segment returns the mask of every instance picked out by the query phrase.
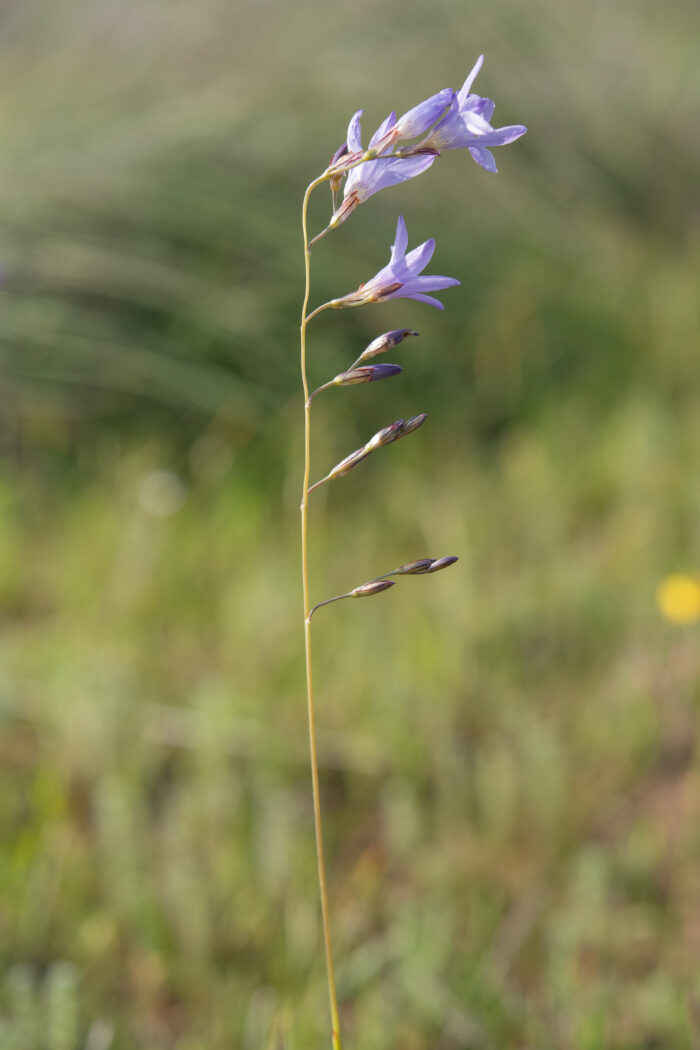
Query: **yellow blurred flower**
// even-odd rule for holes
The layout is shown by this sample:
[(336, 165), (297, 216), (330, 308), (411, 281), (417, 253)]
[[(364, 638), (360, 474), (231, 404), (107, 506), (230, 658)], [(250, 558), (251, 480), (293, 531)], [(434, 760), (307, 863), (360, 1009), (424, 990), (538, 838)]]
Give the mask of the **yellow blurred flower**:
[(656, 596), (658, 606), (663, 616), (671, 622), (678, 624), (687, 624), (697, 622), (700, 618), (700, 578), (685, 574), (672, 574), (662, 579), (658, 587)]

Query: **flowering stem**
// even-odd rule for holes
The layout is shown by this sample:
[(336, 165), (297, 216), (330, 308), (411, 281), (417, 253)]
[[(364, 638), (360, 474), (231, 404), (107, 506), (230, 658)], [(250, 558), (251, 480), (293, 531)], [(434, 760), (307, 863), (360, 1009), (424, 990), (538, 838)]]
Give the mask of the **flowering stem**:
[(318, 876), (332, 1029), (332, 1050), (342, 1050), (340, 1027), (331, 945), (327, 882), (324, 857), (313, 691), (309, 583), (308, 558), (308, 503), (310, 468), (311, 411), (306, 366), (306, 330), (309, 320), (325, 306), (306, 316), (310, 292), (310, 246), (308, 241), (307, 216), (309, 198), (313, 189), (327, 180), (327, 175), (322, 175), (310, 183), (305, 192), (302, 208), (302, 224), (304, 248), (305, 278), (305, 288), (300, 328), (301, 370), (304, 400), (305, 434), (304, 474), (301, 507), (302, 583), (303, 591), (305, 648), (309, 742)]

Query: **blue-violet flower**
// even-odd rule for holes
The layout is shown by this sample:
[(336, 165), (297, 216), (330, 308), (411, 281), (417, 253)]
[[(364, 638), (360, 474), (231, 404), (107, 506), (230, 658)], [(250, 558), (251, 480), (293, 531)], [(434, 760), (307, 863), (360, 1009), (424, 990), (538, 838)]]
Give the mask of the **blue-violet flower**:
[[(333, 229), (343, 223), (357, 206), (379, 191), (417, 176), (428, 169), (432, 164), (437, 154), (437, 150), (427, 147), (419, 155), (408, 158), (389, 157), (366, 161), (351, 169), (348, 173), (343, 196), (343, 201), (331, 218), (329, 229)], [(360, 119), (363, 110), (354, 113), (348, 127), (347, 140), (348, 154), (344, 160), (361, 156), (363, 152), (361, 141)], [(383, 142), (383, 149), (392, 141), (390, 135), (396, 126), (396, 117), (393, 111), (380, 126), (370, 140), (369, 149), (374, 149)]]
[(495, 107), (493, 100), (470, 93), (472, 85), (483, 63), (484, 58), (481, 54), (460, 91), (455, 95), (449, 110), (419, 145), (419, 149), (431, 148), (441, 152), (448, 149), (467, 148), (476, 162), (488, 171), (497, 172), (495, 160), (488, 147), (500, 146), (514, 141), (526, 133), (527, 128), (521, 124), (494, 129), (490, 123)]
[(395, 241), (391, 249), (390, 262), (365, 284), (361, 284), (357, 290), (343, 297), (331, 301), (329, 305), (335, 308), (342, 308), (376, 302), (382, 302), (398, 298), (409, 298), (443, 309), (443, 303), (426, 293), (461, 284), (457, 279), (443, 276), (420, 276), (421, 272), (431, 259), (435, 248), (435, 241), (431, 238), (407, 254), (408, 236), (404, 219), (401, 215), (398, 220)]

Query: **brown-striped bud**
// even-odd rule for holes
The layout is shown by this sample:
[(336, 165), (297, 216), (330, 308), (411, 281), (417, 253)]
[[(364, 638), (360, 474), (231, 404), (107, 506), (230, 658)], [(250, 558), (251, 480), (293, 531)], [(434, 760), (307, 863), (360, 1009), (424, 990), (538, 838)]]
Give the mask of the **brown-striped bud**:
[(454, 556), (448, 556), (434, 560), (427, 572), (432, 573), (448, 567), (458, 561), (458, 557)]
[(350, 592), (350, 596), (355, 598), (360, 597), (369, 596), (380, 593), (395, 585), (392, 581), (386, 580), (376, 580), (364, 584), (354, 589)]
[[(347, 143), (343, 143), (333, 155), (328, 166), (328, 170), (334, 169), (338, 164), (342, 158), (346, 156), (349, 152)], [(330, 188), (334, 198), (341, 185), (344, 172), (342, 170), (332, 175), (330, 179)]]
[(427, 413), (421, 413), (405, 421), (401, 428), (401, 433), (397, 436), (404, 437), (418, 429), (425, 421), (427, 417)]
[(333, 479), (344, 476), (352, 470), (371, 453), (364, 448), (362, 448), (354, 451), (333, 467), (328, 476), (328, 479)]
[(371, 366), (361, 366), (339, 374), (333, 378), (330, 384), (340, 386), (349, 385), (353, 385), (375, 381), (393, 376), (402, 372), (401, 366), (393, 364), (382, 364)]
[(373, 451), (397, 439), (402, 433), (402, 429), (404, 424), (404, 420), (399, 420), (386, 426), (379, 431), (368, 441), (364, 447), (367, 452)]
[(406, 575), (407, 574), (422, 574), (430, 571), (434, 561), (433, 559), (428, 558), (414, 561), (403, 565), (394, 571), (394, 574)]
[(365, 349), (358, 360), (363, 361), (383, 353), (397, 345), (407, 336), (418, 336), (418, 333), (412, 330), (403, 329), (401, 330), (393, 330), (378, 337), (369, 344)]

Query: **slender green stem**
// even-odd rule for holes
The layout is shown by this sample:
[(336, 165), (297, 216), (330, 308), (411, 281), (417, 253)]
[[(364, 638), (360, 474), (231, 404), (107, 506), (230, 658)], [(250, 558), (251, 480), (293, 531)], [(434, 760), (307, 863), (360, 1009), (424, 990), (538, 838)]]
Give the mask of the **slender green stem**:
[(306, 328), (311, 317), (320, 312), (320, 308), (307, 317), (307, 310), (310, 292), (310, 248), (308, 240), (307, 220), (308, 202), (314, 188), (327, 180), (327, 176), (320, 176), (309, 185), (304, 196), (302, 210), (302, 224), (304, 247), (305, 277), (305, 289), (300, 328), (301, 370), (304, 398), (305, 428), (305, 460), (301, 512), (302, 570), (308, 717), (311, 773), (318, 875), (332, 1028), (332, 1050), (342, 1050), (340, 1027), (331, 943), (327, 883), (323, 848), (322, 825), (313, 693), (308, 557), (308, 499), (310, 470), (311, 408), (306, 367)]
[(352, 593), (349, 592), (344, 594), (333, 597), (316, 604), (310, 611), (308, 615), (309, 622), (317, 609), (340, 600), (353, 597)]

